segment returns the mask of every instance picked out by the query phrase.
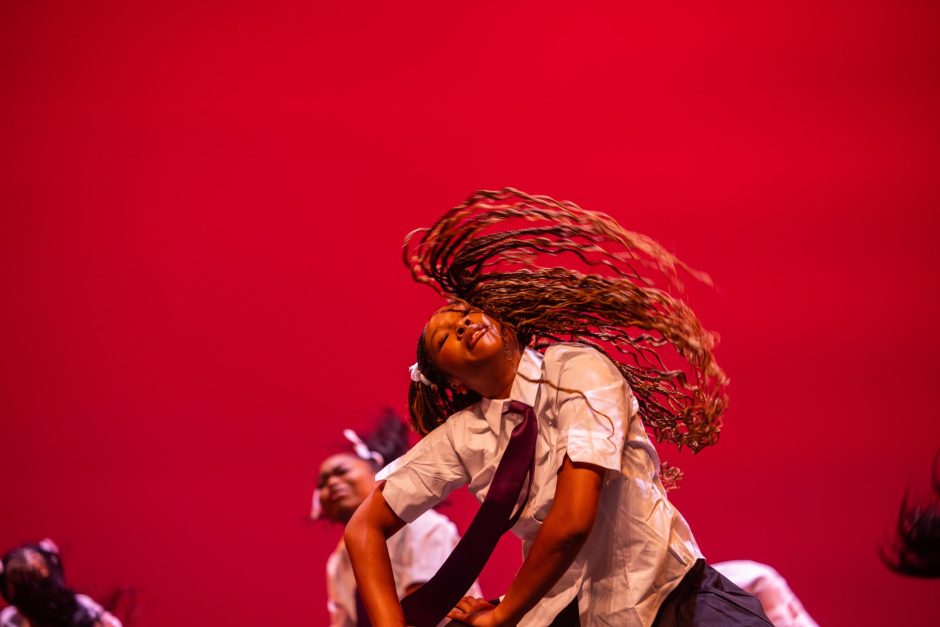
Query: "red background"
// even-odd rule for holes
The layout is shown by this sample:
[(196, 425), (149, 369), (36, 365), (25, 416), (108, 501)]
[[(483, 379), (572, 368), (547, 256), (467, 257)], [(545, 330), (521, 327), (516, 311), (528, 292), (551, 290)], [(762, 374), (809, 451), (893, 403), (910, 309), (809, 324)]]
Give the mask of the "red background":
[[(806, 2), (454, 3), (266, 2), (60, 3), (8, 0), (0, 8), (0, 412), (3, 437), (1, 547), (48, 535), (60, 542), (73, 586), (99, 596), (121, 583), (139, 588), (140, 625), (313, 625), (326, 623), (323, 565), (339, 530), (303, 523), (318, 461), (341, 445), (341, 427), (367, 428), (381, 405), (404, 408), (408, 371), (423, 318), (438, 303), (429, 289), (412, 284), (399, 258), (401, 239), (477, 189), (510, 185), (609, 212), (629, 228), (652, 235), (716, 281), (717, 291), (694, 286), (688, 298), (709, 326), (723, 334), (718, 357), (732, 378), (732, 405), (720, 446), (679, 462), (689, 476), (674, 497), (710, 559), (753, 558), (776, 566), (822, 625), (928, 625), (939, 584), (895, 576), (880, 565), (876, 552), (908, 484), (923, 492), (940, 438), (933, 395), (938, 369), (937, 232), (940, 84), (936, 2)], [(489, 594), (500, 594), (518, 558), (506, 540), (483, 582)], [(448, 511), (463, 528), (473, 511), (459, 498)]]

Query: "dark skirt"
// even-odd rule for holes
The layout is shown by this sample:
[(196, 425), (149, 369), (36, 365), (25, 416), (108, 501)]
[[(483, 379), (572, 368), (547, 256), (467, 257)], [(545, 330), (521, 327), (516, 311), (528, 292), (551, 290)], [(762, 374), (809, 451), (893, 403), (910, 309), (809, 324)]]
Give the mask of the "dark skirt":
[[(741, 589), (702, 560), (698, 560), (691, 570), (686, 574), (677, 588), (670, 593), (658, 611), (653, 627), (772, 627), (756, 598)], [(577, 598), (551, 622), (550, 627), (580, 627), (578, 604)]]
[(580, 622), (578, 602), (577, 597), (563, 610), (558, 614), (549, 626), (550, 627), (580, 627)]
[(685, 576), (677, 588), (672, 591), (659, 609), (652, 627), (684, 627), (688, 626), (703, 627), (719, 626), (726, 627), (773, 627), (757, 599), (740, 588), (700, 559)]

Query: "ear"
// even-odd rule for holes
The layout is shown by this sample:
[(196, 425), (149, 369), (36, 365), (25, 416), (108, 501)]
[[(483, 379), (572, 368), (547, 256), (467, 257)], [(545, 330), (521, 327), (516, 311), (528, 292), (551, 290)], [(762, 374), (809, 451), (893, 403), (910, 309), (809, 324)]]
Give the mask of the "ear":
[(467, 394), (469, 389), (458, 380), (454, 378), (450, 378), (448, 381), (448, 386), (455, 391), (460, 394)]

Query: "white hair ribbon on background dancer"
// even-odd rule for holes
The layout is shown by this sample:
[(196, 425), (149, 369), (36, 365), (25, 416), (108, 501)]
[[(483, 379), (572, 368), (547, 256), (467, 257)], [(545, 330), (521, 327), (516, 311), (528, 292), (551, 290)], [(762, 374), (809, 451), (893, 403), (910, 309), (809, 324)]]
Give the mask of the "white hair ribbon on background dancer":
[(376, 465), (378, 469), (385, 465), (383, 456), (379, 453), (371, 450), (353, 430), (346, 428), (343, 432), (344, 437), (352, 443), (354, 451), (359, 458), (368, 461), (373, 461)]
[[(384, 465), (384, 457), (379, 453), (370, 449), (359, 436), (356, 432), (351, 429), (343, 429), (343, 435), (353, 446), (353, 452), (361, 459), (374, 463), (377, 469), (381, 469)], [(322, 514), (322, 507), (320, 503), (320, 487), (314, 489), (312, 501), (310, 518), (314, 520), (319, 519)]]

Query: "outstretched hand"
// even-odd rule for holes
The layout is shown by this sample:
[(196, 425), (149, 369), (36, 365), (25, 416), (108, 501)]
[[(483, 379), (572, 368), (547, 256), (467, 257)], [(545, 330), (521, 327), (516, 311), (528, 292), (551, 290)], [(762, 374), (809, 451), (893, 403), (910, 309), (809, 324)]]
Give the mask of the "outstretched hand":
[(456, 607), (448, 613), (447, 617), (464, 624), (476, 627), (494, 627), (500, 624), (497, 619), (496, 611), (497, 606), (492, 604), (481, 598), (471, 597), (467, 596), (457, 603)]

